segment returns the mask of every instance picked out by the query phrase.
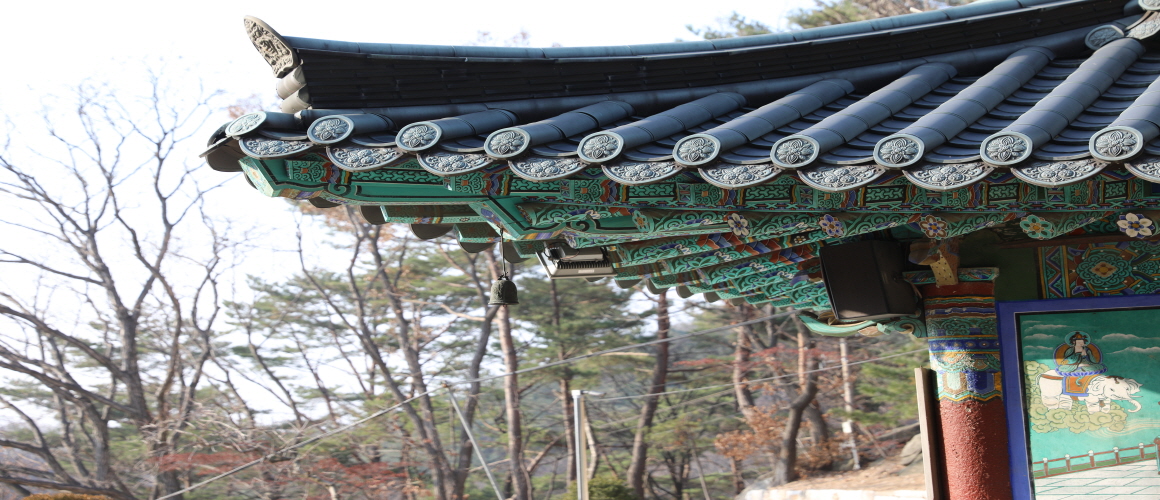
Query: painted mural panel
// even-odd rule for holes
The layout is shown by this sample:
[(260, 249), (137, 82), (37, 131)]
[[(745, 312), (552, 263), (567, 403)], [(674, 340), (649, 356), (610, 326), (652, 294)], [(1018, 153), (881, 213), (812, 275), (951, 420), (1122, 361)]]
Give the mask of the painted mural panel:
[(1047, 299), (1142, 294), (1152, 294), (1160, 292), (1160, 242), (1142, 240), (1079, 245), (1040, 247), (1038, 252), (1041, 297)]
[(1157, 465), (1157, 450), (1160, 445), (1160, 308), (1022, 314), (1018, 318), (1032, 475), (1036, 498), (1051, 499), (1137, 495), (1160, 495), (1160, 470)]

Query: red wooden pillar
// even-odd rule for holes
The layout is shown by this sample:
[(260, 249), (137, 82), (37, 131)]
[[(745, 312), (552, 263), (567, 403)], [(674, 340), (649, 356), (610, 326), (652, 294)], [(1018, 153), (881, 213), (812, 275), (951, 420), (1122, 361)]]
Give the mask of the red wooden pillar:
[(922, 288), (932, 369), (936, 372), (945, 481), (947, 498), (951, 500), (1009, 500), (1013, 498), (1009, 477), (1009, 453), (1007, 447), (1006, 420), (1002, 399), (997, 322), (994, 301), (994, 286), (992, 282), (964, 282), (956, 285), (929, 285)]

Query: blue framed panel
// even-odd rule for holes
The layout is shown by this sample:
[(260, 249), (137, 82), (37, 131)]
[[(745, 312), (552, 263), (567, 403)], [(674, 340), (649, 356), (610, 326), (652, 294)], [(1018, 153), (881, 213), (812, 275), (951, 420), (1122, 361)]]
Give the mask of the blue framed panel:
[[(1027, 392), (1024, 376), (1023, 348), (1020, 328), (1021, 318), (1027, 315), (1055, 313), (1104, 312), (1160, 308), (1160, 295), (1125, 295), (1083, 298), (997, 302), (997, 310), (1005, 410), (1008, 422), (1007, 436), (1011, 463), (1010, 478), (1015, 500), (1033, 500), (1035, 496), (1032, 480), (1033, 474), (1030, 467), (1032, 463), (1030, 434), (1027, 403), (1024, 396)], [(1160, 325), (1153, 325), (1159, 330)]]

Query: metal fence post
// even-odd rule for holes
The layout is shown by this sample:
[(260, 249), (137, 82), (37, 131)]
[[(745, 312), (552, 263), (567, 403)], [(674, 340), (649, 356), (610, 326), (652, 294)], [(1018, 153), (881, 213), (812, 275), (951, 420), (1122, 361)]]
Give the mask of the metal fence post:
[(587, 465), (586, 440), (584, 436), (584, 424), (582, 416), (582, 407), (584, 399), (584, 395), (589, 394), (596, 396), (603, 396), (601, 392), (578, 390), (571, 390), (574, 401), (575, 445), (576, 450), (577, 496), (577, 500), (588, 500), (589, 494), (586, 483)]

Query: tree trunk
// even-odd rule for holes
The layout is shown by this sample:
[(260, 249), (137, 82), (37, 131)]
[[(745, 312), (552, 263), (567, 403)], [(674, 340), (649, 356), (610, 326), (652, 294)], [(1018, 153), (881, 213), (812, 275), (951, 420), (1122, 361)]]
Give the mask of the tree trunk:
[(805, 409), (803, 413), (803, 417), (810, 427), (811, 437), (815, 442), (815, 444), (821, 444), (829, 439), (829, 428), (823, 416), (824, 412), (816, 398)]
[[(577, 479), (576, 470), (576, 460), (574, 416), (574, 403), (571, 393), (571, 386), (572, 372), (568, 366), (564, 366), (559, 381), (564, 425), (565, 429), (565, 441), (567, 453), (567, 482), (571, 483)], [(553, 309), (552, 324), (558, 335), (561, 322), (561, 306), (555, 280), (549, 280), (549, 287), (550, 297)], [(567, 358), (567, 354), (562, 348), (558, 358), (562, 360)]]
[(506, 371), (510, 373), (504, 380), (505, 404), (508, 433), (508, 453), (515, 500), (530, 500), (530, 487), (524, 468), (524, 458), (521, 422), (519, 377), (513, 373), (518, 370), (518, 357), (512, 336), (509, 312), (505, 306), (501, 306), (497, 314), (501, 344)]
[[(474, 457), (474, 449), (469, 436), (465, 428), (460, 441), (455, 478), (452, 493), (452, 499), (461, 500), (465, 498), (465, 489), (471, 464)], [(493, 320), (501, 307), (490, 308), (481, 323), (478, 342), (468, 372), (468, 377), (473, 380), (478, 379), (480, 374), (481, 365), (487, 353), (493, 325)], [(468, 426), (472, 426), (478, 403), (478, 396), (481, 391), (481, 383), (477, 381), (470, 384), (468, 397), (463, 408), (463, 414)], [(477, 294), (481, 304), (487, 307), (487, 289), (480, 281), (475, 266), (469, 266), (467, 270), (477, 286)], [(497, 278), (500, 271), (498, 263), (492, 251), (483, 253), (489, 271), (493, 280)]]
[(789, 416), (786, 421), (782, 437), (781, 447), (771, 480), (772, 486), (782, 485), (796, 480), (797, 440), (799, 430), (804, 414), (817, 393), (817, 373), (805, 373), (818, 367), (818, 359), (809, 355), (812, 344), (808, 338), (808, 330), (795, 318), (797, 323), (798, 357), (798, 370), (800, 391), (799, 396), (791, 402)]
[(730, 459), (731, 472), (734, 489), (734, 495), (740, 495), (746, 486), (741, 469), (741, 461), (736, 459)]
[[(418, 341), (412, 337), (411, 323), (407, 318), (406, 306), (403, 297), (386, 271), (387, 266), (379, 246), (381, 226), (372, 226), (372, 230), (364, 226), (362, 233), (365, 237), (379, 277), (385, 290), (395, 325), (394, 333), (409, 371), (412, 390), (419, 395), (418, 402), (422, 415), (409, 403), (403, 405), (403, 409), (415, 426), (428, 456), (429, 467), (434, 485), (435, 500), (447, 500), (455, 487), (455, 474), (445, 453), (437, 427), (437, 423), (420, 359)], [(381, 371), (393, 395), (401, 402), (408, 399), (394, 379), (390, 368), (386, 363), (374, 339), (375, 335), (364, 318), (360, 316), (359, 335), (364, 348)], [(354, 289), (353, 268), (348, 268), (349, 285)], [(352, 221), (356, 220), (352, 211), (347, 212)]]
[[(640, 500), (645, 498), (645, 470), (647, 462), (648, 446), (646, 435), (653, 425), (653, 421), (659, 401), (659, 396), (653, 396), (645, 399), (638, 422), (633, 441), (630, 466), (627, 473), (629, 486)], [(656, 361), (648, 394), (654, 395), (664, 391), (666, 384), (669, 359), (669, 342), (657, 344)], [(656, 338), (659, 340), (668, 338), (670, 326), (667, 297), (667, 289), (663, 289), (657, 298), (657, 331)]]
[[(744, 327), (739, 330), (734, 355), (732, 378), (736, 400), (740, 411), (749, 423), (753, 423), (756, 412), (755, 404), (752, 392), (747, 385), (751, 352), (748, 331), (751, 327)], [(752, 306), (746, 306), (737, 307), (735, 317), (739, 322), (751, 319)]]

